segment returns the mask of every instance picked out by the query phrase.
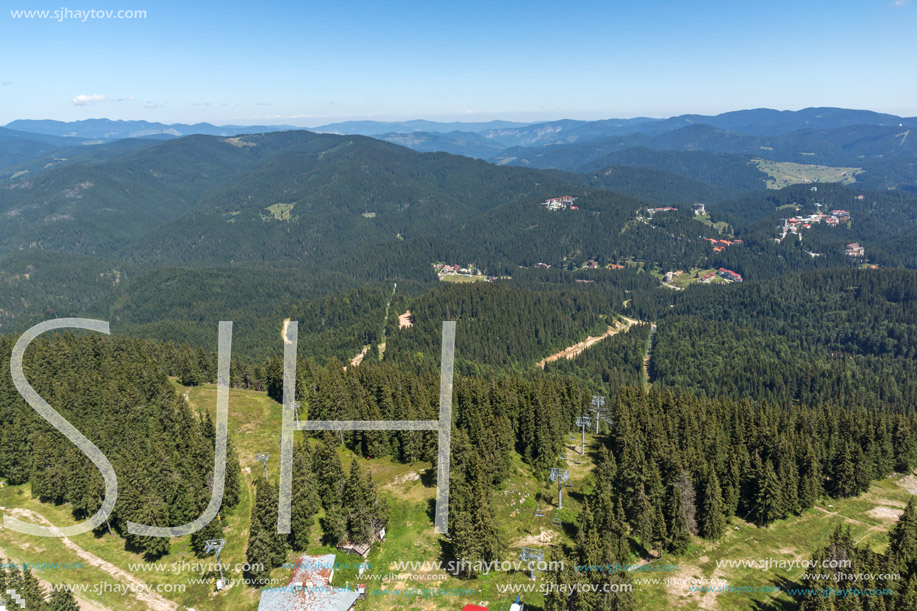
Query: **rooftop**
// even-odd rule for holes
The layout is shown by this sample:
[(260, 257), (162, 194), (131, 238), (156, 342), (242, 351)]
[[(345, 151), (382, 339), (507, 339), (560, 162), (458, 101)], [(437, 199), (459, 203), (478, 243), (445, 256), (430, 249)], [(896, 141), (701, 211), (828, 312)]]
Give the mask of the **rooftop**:
[(319, 556), (303, 555), (297, 559), (290, 579), (287, 586), (278, 588), (266, 588), (262, 590), (258, 611), (349, 611), (360, 597), (357, 591), (331, 586), (336, 558), (333, 553)]

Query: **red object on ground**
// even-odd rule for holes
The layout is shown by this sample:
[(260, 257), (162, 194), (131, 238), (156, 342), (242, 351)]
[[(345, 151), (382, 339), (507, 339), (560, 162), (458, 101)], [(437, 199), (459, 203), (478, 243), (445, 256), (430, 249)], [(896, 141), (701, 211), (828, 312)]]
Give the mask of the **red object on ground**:
[(470, 604), (465, 606), (462, 610), (463, 611), (488, 611), (488, 609), (489, 608)]

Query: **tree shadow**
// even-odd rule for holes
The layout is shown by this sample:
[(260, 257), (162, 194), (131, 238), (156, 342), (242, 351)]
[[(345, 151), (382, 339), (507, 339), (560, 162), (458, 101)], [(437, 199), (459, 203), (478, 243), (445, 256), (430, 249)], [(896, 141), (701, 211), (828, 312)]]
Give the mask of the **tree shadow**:
[(436, 470), (435, 466), (423, 470), (420, 474), (420, 480), (423, 486), (427, 488), (432, 488), (436, 486)]
[[(794, 600), (783, 600), (777, 599), (776, 595), (764, 601), (753, 601), (751, 609), (754, 611), (791, 611), (799, 608), (799, 603)], [(789, 589), (801, 587), (802, 585), (784, 577), (778, 576), (770, 583), (780, 588), (783, 593)]]

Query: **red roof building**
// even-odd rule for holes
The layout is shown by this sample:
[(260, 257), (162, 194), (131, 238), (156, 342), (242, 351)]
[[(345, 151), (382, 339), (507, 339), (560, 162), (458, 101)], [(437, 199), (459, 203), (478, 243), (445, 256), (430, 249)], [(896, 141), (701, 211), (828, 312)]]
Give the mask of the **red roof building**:
[(734, 282), (742, 282), (743, 280), (742, 276), (734, 271), (723, 268), (719, 268), (719, 272), (720, 276), (727, 280)]

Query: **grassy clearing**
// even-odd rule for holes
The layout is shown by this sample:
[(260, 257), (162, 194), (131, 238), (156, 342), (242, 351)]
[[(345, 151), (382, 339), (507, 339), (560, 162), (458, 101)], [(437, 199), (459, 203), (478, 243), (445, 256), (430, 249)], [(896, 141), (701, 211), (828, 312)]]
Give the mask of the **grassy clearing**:
[[(667, 283), (671, 286), (683, 289), (690, 285), (701, 281), (704, 276), (710, 273), (715, 273), (714, 277), (708, 282), (711, 284), (727, 283), (717, 274), (717, 270), (713, 268), (693, 268), (688, 271), (684, 272), (680, 275), (673, 276), (672, 282)], [(661, 272), (654, 272), (653, 275), (658, 278), (661, 283), (664, 279), (664, 274)]]
[(683, 272), (679, 275), (674, 275), (671, 282), (666, 283), (664, 280), (665, 274), (661, 269), (654, 270), (651, 274), (660, 282), (672, 288), (683, 289), (690, 285), (701, 281), (704, 276), (710, 273), (716, 274), (708, 283), (713, 284), (726, 283), (723, 279), (717, 275), (717, 270), (713, 268), (692, 268), (688, 271), (680, 270), (675, 270)]
[(279, 221), (288, 221), (292, 220), (292, 210), (296, 204), (290, 203), (278, 203), (266, 208), (270, 213), (273, 219)]
[(758, 169), (768, 175), (766, 183), (767, 189), (780, 189), (794, 184), (825, 183), (837, 183), (850, 184), (856, 182), (856, 176), (864, 171), (860, 167), (835, 167), (787, 162), (778, 162), (761, 159), (753, 159), (750, 163), (754, 164)]
[[(876, 551), (883, 551), (888, 543), (887, 532), (894, 523), (893, 513), (900, 512), (910, 495), (899, 483), (900, 478), (891, 478), (873, 484), (868, 492), (856, 498), (838, 500), (825, 499), (799, 516), (777, 522), (766, 528), (760, 528), (733, 517), (725, 536), (719, 542), (709, 542), (697, 539), (685, 555), (663, 557), (662, 563), (679, 565), (679, 572), (638, 574), (637, 578), (698, 577), (724, 579), (729, 586), (779, 586), (783, 590), (794, 585), (807, 570), (803, 568), (786, 569), (773, 567), (766, 571), (755, 567), (718, 567), (716, 562), (727, 560), (809, 560), (815, 548), (822, 546), (838, 525), (850, 526), (854, 539), (867, 543)], [(792, 607), (792, 598), (785, 593), (727, 593), (702, 595), (690, 592), (687, 586), (635, 584), (634, 595), (637, 609), (675, 608), (735, 610)]]
[[(262, 393), (232, 390), (230, 394), (229, 431), (243, 467), (243, 484), (241, 501), (231, 514), (222, 516), (227, 544), (221, 555), (223, 563), (231, 566), (244, 563), (250, 517), (253, 476), (262, 476), (260, 469), (255, 469), (254, 453), (279, 447), (281, 415), (279, 406)], [(145, 563), (145, 557), (126, 549), (122, 538), (106, 534), (98, 537), (91, 533), (71, 538), (81, 548), (118, 567), (155, 588), (158, 584), (185, 585), (185, 592), (162, 593), (164, 597), (174, 601), (182, 608), (232, 610), (257, 608), (259, 593), (239, 582), (216, 594), (212, 584), (189, 584), (188, 579), (202, 578), (209, 579), (214, 575), (190, 568), (180, 572), (131, 570), (128, 565)], [(118, 584), (117, 580), (100, 569), (91, 567), (58, 539), (48, 538), (40, 539), (0, 528), (0, 548), (6, 556), (17, 562), (50, 563), (84, 563), (82, 569), (36, 571), (36, 576), (50, 583), (95, 584)], [(0, 506), (11, 508), (17, 507), (35, 511), (57, 525), (63, 526), (75, 524), (68, 505), (56, 506), (33, 499), (27, 485), (0, 488)], [(174, 563), (203, 564), (214, 562), (214, 558), (198, 559), (190, 550), (190, 537), (172, 538), (170, 554), (158, 560), (156, 564), (170, 566)], [(86, 593), (82, 597), (110, 609), (142, 610), (148, 608), (133, 596), (109, 592)], [(186, 388), (175, 383), (176, 389), (183, 394), (187, 393), (192, 408), (208, 410), (212, 415), (215, 410), (216, 386)], [(241, 571), (229, 571), (227, 578), (242, 579)], [(269, 462), (269, 469), (276, 478), (277, 460)]]
[[(366, 461), (381, 496), (388, 501), (392, 510), (386, 542), (375, 546), (370, 555), (371, 570), (358, 579), (356, 568), (336, 570), (335, 586), (367, 582), (369, 589), (436, 588), (468, 590), (464, 595), (429, 596), (376, 596), (358, 604), (358, 609), (408, 609), (423, 610), (456, 609), (470, 603), (504, 609), (515, 596), (498, 594), (497, 584), (531, 582), (524, 572), (494, 572), (472, 580), (459, 580), (444, 569), (395, 573), (394, 561), (446, 561), (448, 541), (433, 533), (433, 508), (435, 496), (435, 467), (425, 461), (406, 466), (385, 458)], [(674, 577), (722, 578), (731, 586), (785, 586), (799, 579), (804, 570), (717, 567), (717, 560), (808, 559), (815, 548), (823, 544), (838, 524), (850, 525), (854, 536), (880, 552), (888, 545), (887, 532), (910, 495), (898, 477), (874, 483), (866, 494), (850, 500), (824, 500), (802, 515), (760, 528), (733, 517), (726, 535), (718, 543), (697, 539), (683, 556), (664, 556), (656, 562), (678, 565), (678, 573), (637, 573), (634, 579)], [(509, 477), (491, 499), (504, 550), (501, 560), (517, 561), (521, 546), (547, 549), (556, 544), (573, 545), (583, 498), (593, 487), (594, 451), (600, 438), (593, 431), (586, 434), (587, 454), (581, 457), (579, 431), (564, 438), (566, 460), (557, 463), (569, 469), (572, 486), (564, 489), (563, 510), (557, 508), (557, 484), (537, 475), (513, 453)], [(229, 565), (245, 562), (253, 480), (264, 475), (254, 457), (257, 452), (271, 451), (267, 474), (274, 482), (278, 478), (281, 407), (260, 392), (231, 390), (228, 428), (243, 468), (243, 493), (240, 505), (224, 518), (227, 543), (222, 559)], [(239, 582), (217, 594), (211, 584), (188, 584), (189, 579), (202, 576), (192, 570), (153, 572), (129, 569), (129, 564), (145, 562), (141, 556), (125, 549), (121, 537), (89, 534), (71, 538), (81, 548), (127, 571), (147, 584), (185, 584), (186, 592), (162, 595), (186, 609), (255, 610), (260, 592)], [(36, 576), (46, 582), (82, 584), (117, 583), (108, 573), (85, 562), (58, 539), (35, 538), (0, 528), (0, 551), (15, 562), (85, 563), (82, 569), (36, 571)], [(790, 604), (787, 594), (739, 593), (701, 595), (689, 592), (687, 586), (641, 583), (634, 586), (635, 609), (662, 609), (667, 608), (736, 610)], [(6, 486), (0, 490), (0, 507), (33, 509), (57, 525), (74, 524), (68, 507), (41, 503), (31, 497), (28, 486)], [(138, 611), (146, 607), (132, 595), (86, 592), (83, 598), (104, 609)], [(172, 382), (195, 410), (215, 411), (216, 390), (214, 386), (187, 388)], [(172, 551), (159, 564), (210, 562), (195, 558), (189, 549), (189, 537), (172, 540)], [(352, 563), (359, 559), (319, 544), (320, 530), (316, 525), (310, 554), (335, 553), (339, 563)], [(272, 578), (285, 584), (291, 572), (283, 568), (274, 570)], [(346, 471), (355, 456), (341, 446), (339, 452)], [(536, 608), (542, 602), (540, 593), (526, 596), (524, 602)], [(230, 578), (241, 579), (240, 572), (231, 572)], [(641, 559), (635, 554), (629, 563), (634, 564)]]
[(709, 214), (702, 215), (696, 215), (692, 218), (714, 228), (722, 234), (730, 234), (731, 229), (728, 223), (720, 221), (721, 222), (713, 222), (710, 218)]
[(483, 275), (474, 275), (452, 274), (448, 274), (441, 276), (440, 280), (444, 282), (463, 283), (469, 283), (487, 281), (487, 277)]

